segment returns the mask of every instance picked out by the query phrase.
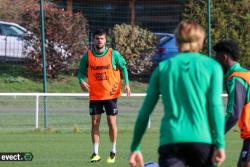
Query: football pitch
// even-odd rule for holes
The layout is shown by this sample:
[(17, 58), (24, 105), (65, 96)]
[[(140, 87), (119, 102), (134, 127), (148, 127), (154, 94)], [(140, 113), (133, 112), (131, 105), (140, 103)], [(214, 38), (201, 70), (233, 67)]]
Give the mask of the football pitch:
[[(100, 130), (101, 135), (100, 142), (99, 153), (102, 159), (99, 163), (90, 163), (90, 156), (92, 153), (92, 148), (90, 132), (90, 118), (88, 112), (88, 98), (80, 98), (58, 97), (48, 98), (48, 120), (49, 130), (43, 131), (44, 123), (44, 116), (42, 102), (40, 102), (39, 121), (40, 130), (34, 131), (35, 118), (34, 111), (34, 97), (5, 97), (0, 99), (0, 152), (31, 152), (34, 156), (32, 161), (21, 161), (17, 162), (9, 161), (0, 161), (0, 167), (89, 167), (96, 167), (94, 166), (107, 167), (111, 166), (124, 167), (128, 166), (128, 161), (129, 151), (134, 125), (138, 110), (143, 101), (143, 97), (121, 97), (118, 102), (119, 109), (118, 124), (117, 158), (115, 164), (106, 164), (106, 158), (108, 157), (111, 145), (110, 145), (106, 120), (106, 116), (104, 114), (101, 121)], [(145, 161), (153, 161), (157, 162), (157, 149), (159, 141), (159, 127), (162, 114), (162, 106), (160, 100), (151, 116), (151, 123), (144, 136), (142, 143), (142, 150)], [(239, 137), (239, 131), (235, 128), (226, 135), (226, 148), (227, 158), (222, 167), (235, 167), (239, 156), (239, 152), (241, 148), (242, 141)], [(75, 129), (80, 129), (80, 132), (74, 132)]]
[[(107, 164), (106, 159), (109, 153), (110, 145), (108, 138), (108, 134), (106, 129), (101, 129), (101, 138), (99, 151), (102, 159), (99, 163), (89, 163), (92, 148), (89, 130), (78, 133), (68, 132), (26, 132), (12, 133), (8, 132), (0, 133), (0, 152), (31, 152), (34, 157), (32, 161), (6, 162), (0, 161), (0, 166), (3, 167), (72, 167), (91, 167), (96, 166), (105, 167), (111, 166), (124, 167), (129, 166), (127, 162), (129, 153), (129, 147), (132, 135), (132, 130), (121, 130), (119, 131), (117, 147), (117, 158), (115, 164)], [(239, 138), (239, 132), (232, 130), (226, 137), (226, 148), (227, 158), (222, 167), (235, 167), (237, 162), (239, 151), (241, 147), (241, 141)], [(158, 130), (148, 129), (143, 139), (142, 146), (142, 152), (143, 152), (145, 161), (157, 161)]]

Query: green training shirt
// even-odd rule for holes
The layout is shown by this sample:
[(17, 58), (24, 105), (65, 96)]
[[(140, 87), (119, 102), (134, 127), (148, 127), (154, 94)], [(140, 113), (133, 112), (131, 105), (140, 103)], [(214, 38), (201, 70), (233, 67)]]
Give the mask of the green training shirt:
[(161, 96), (164, 108), (164, 114), (161, 121), (160, 134), (160, 146), (163, 145), (175, 143), (194, 142), (213, 144), (218, 148), (224, 148), (224, 110), (222, 98), (223, 82), (223, 72), (221, 66), (214, 60), (198, 53), (185, 52), (160, 63), (158, 68), (156, 68), (151, 77), (146, 97), (140, 110), (136, 121), (133, 138), (131, 146), (131, 151), (140, 150), (140, 141), (146, 129), (150, 114), (151, 114), (157, 102), (160, 94)]
[(245, 72), (249, 71), (245, 68), (241, 67), (239, 63), (235, 63), (234, 65), (230, 67), (228, 71), (226, 73), (224, 79), (225, 77), (225, 84), (228, 95), (228, 100), (226, 114), (225, 120), (226, 122), (225, 128), (225, 132), (228, 132), (237, 122), (241, 114), (243, 108), (246, 103), (250, 101), (250, 89), (248, 83), (243, 79), (239, 77), (234, 76), (228, 80), (226, 79), (234, 72)]
[[(125, 82), (125, 84), (129, 84), (128, 74), (126, 66), (126, 62), (124, 58), (122, 57), (118, 51), (114, 50), (112, 50), (112, 65), (114, 69), (118, 68), (122, 71)], [(80, 83), (87, 77), (86, 73), (87, 75), (88, 63), (88, 56), (86, 52), (82, 57), (80, 61), (78, 73), (78, 78)], [(108, 49), (109, 48), (105, 48), (105, 50), (103, 52), (99, 53), (95, 52), (94, 48), (92, 51), (95, 56), (99, 57), (103, 56), (107, 53)]]

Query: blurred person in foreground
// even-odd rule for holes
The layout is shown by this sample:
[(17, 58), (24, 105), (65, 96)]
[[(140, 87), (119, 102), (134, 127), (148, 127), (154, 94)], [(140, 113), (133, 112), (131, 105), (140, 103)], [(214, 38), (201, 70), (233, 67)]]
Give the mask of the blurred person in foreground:
[(240, 55), (240, 50), (238, 46), (235, 41), (231, 40), (220, 40), (213, 48), (216, 53), (215, 57), (221, 64), (224, 70), (225, 75), (224, 77), (226, 90), (228, 94), (228, 101), (225, 120), (225, 134), (238, 122), (238, 126), (240, 129), (240, 136), (243, 140), (243, 144), (239, 158), (238, 163), (238, 167), (250, 167), (250, 85), (250, 73), (248, 69), (242, 67), (238, 62)]
[[(106, 42), (106, 32), (102, 29), (97, 29), (94, 34), (94, 48), (83, 55), (79, 66), (78, 77), (81, 87), (83, 91), (89, 91), (89, 111), (91, 116), (92, 124), (91, 134), (93, 146), (93, 152), (91, 156), (91, 162), (97, 162), (101, 160), (99, 153), (99, 139), (100, 137), (99, 128), (101, 120), (101, 114), (106, 112), (109, 129), (109, 135), (111, 144), (111, 148), (110, 153), (107, 159), (107, 163), (114, 163), (116, 156), (117, 129), (116, 116), (118, 113), (117, 104), (117, 100), (121, 93), (121, 83), (120, 72), (121, 70), (125, 79), (125, 91), (129, 97), (131, 92), (129, 85), (128, 74), (125, 61), (118, 51), (112, 49), (105, 46)], [(88, 81), (84, 80), (88, 77)]]
[(138, 164), (143, 167), (143, 157), (140, 148), (140, 143), (147, 126), (149, 118), (161, 94), (164, 107), (164, 114), (161, 122), (160, 133), (160, 142), (158, 150), (159, 156), (159, 167), (211, 167), (216, 165), (220, 166), (225, 159), (225, 153), (224, 149), (225, 145), (224, 136), (224, 110), (222, 98), (223, 82), (223, 72), (219, 63), (215, 60), (199, 53), (203, 46), (205, 35), (203, 28), (195, 22), (189, 21), (183, 21), (177, 26), (176, 33), (177, 45), (180, 53), (176, 56), (160, 63), (153, 73), (151, 77), (146, 97), (140, 110), (136, 122), (131, 147), (131, 153), (129, 157), (129, 164), (134, 167)]

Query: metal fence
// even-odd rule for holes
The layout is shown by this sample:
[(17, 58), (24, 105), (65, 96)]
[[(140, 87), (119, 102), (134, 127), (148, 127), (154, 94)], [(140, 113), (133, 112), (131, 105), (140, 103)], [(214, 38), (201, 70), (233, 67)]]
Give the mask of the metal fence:
[[(205, 13), (201, 20), (197, 15), (197, 21), (207, 29), (208, 22), (212, 17), (212, 29), (216, 27), (216, 18), (213, 20), (212, 16), (209, 16), (208, 9), (210, 0), (206, 1), (180, 0), (109, 0), (105, 1), (99, 0), (50, 0), (48, 1), (44, 0), (46, 9), (48, 4), (52, 4), (61, 10), (70, 13), (81, 13), (86, 18), (88, 26), (88, 37), (85, 39), (87, 43), (80, 41), (73, 43), (71, 47), (78, 45), (82, 45), (82, 52), (80, 51), (77, 57), (71, 63), (69, 67), (75, 72), (81, 57), (87, 47), (84, 45), (91, 46), (91, 35), (96, 28), (101, 27), (107, 30), (108, 34), (110, 34), (114, 25), (124, 23), (132, 25), (137, 25), (154, 33), (173, 33), (177, 25), (183, 18), (188, 18), (183, 15), (188, 13), (185, 10), (193, 4), (202, 4), (204, 7), (189, 14), (196, 18), (197, 13)], [(28, 31), (37, 34), (37, 39), (40, 39), (39, 33), (36, 33), (37, 29), (32, 29), (32, 25), (23, 25), (23, 17), (17, 17), (23, 13), (17, 13), (22, 11), (24, 4), (22, 3), (33, 2), (32, 0), (12, 1), (4, 0), (0, 2), (0, 61), (0, 79), (4, 77), (9, 76), (16, 78), (16, 70), (20, 70), (10, 67), (11, 71), (7, 71), (5, 67), (9, 60), (12, 60), (11, 63), (17, 65), (24, 66), (23, 58), (25, 57), (24, 51), (23, 36), (19, 34), (29, 27)], [(219, 14), (223, 13), (232, 15), (232, 18), (238, 14), (236, 12), (226, 11), (220, 11), (218, 5), (222, 2), (219, 2), (211, 6), (211, 14)], [(129, 79), (134, 80), (147, 82), (152, 71), (138, 75), (131, 75)], [(46, 45), (53, 45), (54, 48), (61, 49), (61, 52), (66, 52), (65, 48), (69, 44), (60, 44), (67, 41), (65, 37), (64, 41), (53, 41)], [(20, 74), (23, 79), (30, 79), (32, 76), (32, 80), (40, 84), (42, 77), (42, 71), (38, 71), (34, 74), (36, 75), (28, 76)], [(45, 27), (45, 41), (49, 39), (47, 35), (58, 33), (59, 35), (62, 30), (62, 27), (57, 27), (57, 32), (49, 32), (49, 26), (54, 25), (47, 23)], [(9, 26), (11, 29), (5, 32), (3, 30), (4, 25), (1, 21), (7, 21), (13, 26)], [(211, 30), (218, 39), (219, 36), (228, 37), (227, 31), (225, 30), (223, 35), (219, 34), (213, 29)], [(11, 92), (11, 84), (6, 88), (0, 88), (0, 91)], [(246, 38), (244, 45), (248, 44), (250, 40), (248, 34), (243, 37)], [(205, 44), (210, 44), (214, 42), (208, 40)], [(248, 62), (250, 58), (246, 58), (244, 62)], [(74, 72), (69, 72), (70, 76), (76, 73)], [(56, 56), (47, 54), (47, 57), (51, 57)], [(15, 5), (10, 6), (10, 2), (15, 3)], [(110, 43), (112, 39), (108, 38), (108, 42)], [(45, 16), (48, 16), (48, 13), (44, 12)], [(207, 33), (210, 40), (209, 31), (208, 30)], [(53, 18), (54, 20), (58, 20), (60, 18)], [(231, 34), (235, 35), (237, 33), (233, 32)], [(41, 54), (41, 49), (37, 51)], [(67, 32), (61, 34), (67, 35)], [(242, 16), (243, 19), (248, 17)], [(7, 78), (8, 81), (13, 79)], [(35, 6), (39, 6), (38, 2)], [(18, 22), (18, 25), (13, 24)], [(36, 90), (39, 92), (40, 88)], [(5, 82), (6, 79), (1, 81)], [(207, 50), (210, 47), (206, 47)], [(209, 53), (205, 51), (207, 55)], [(42, 62), (40, 64), (42, 67)]]

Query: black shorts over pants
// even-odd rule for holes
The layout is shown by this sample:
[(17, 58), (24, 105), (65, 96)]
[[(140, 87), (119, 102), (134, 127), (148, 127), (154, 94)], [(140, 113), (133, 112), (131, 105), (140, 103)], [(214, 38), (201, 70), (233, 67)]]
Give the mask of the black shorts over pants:
[(118, 114), (117, 103), (117, 98), (113, 99), (107, 100), (90, 100), (89, 105), (89, 111), (90, 115), (98, 115), (103, 113), (106, 112), (106, 115), (110, 116), (114, 116)]

